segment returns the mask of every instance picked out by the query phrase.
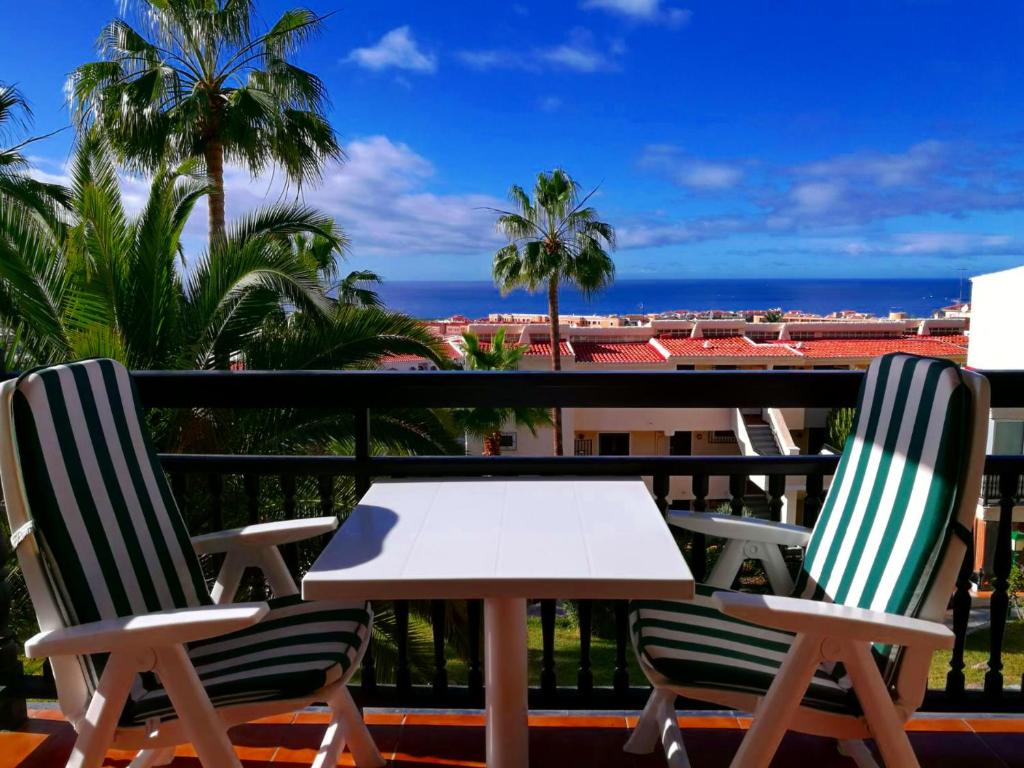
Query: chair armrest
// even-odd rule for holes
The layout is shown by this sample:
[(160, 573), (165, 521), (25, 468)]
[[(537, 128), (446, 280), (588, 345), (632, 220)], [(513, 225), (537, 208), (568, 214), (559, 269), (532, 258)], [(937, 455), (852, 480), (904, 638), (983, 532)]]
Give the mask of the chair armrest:
[(39, 633), (26, 641), (25, 654), (31, 658), (68, 655), (78, 655), (177, 645), (218, 636), (257, 624), (269, 611), (268, 604), (260, 602), (171, 610), (92, 622)]
[(811, 530), (801, 526), (779, 523), (752, 518), (718, 514), (678, 511), (670, 513), (668, 520), (670, 525), (713, 536), (732, 539), (749, 540), (765, 543), (792, 546), (806, 546), (810, 538)]
[(942, 649), (953, 648), (954, 633), (941, 623), (900, 615), (793, 597), (718, 592), (712, 598), (723, 613), (758, 625), (800, 634), (848, 640)]
[(248, 549), (257, 549), (301, 541), (334, 531), (338, 526), (338, 518), (330, 517), (305, 518), (256, 524), (192, 537), (191, 541), (197, 554), (213, 554)]

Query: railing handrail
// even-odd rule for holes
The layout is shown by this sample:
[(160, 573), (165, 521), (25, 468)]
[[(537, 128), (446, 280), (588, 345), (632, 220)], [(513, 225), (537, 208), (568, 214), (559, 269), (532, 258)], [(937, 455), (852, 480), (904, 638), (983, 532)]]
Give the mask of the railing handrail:
[[(423, 407), (492, 405), (497, 399), (507, 406), (578, 407), (686, 407), (832, 407), (854, 405), (863, 375), (863, 371), (535, 371), (531, 372), (447, 371), (401, 372), (363, 371), (139, 371), (132, 373), (146, 407), (268, 408), (319, 407), (393, 407), (396, 395)], [(982, 372), (992, 383), (992, 407), (1020, 407), (1024, 383), (1024, 370)], [(0, 374), (0, 381), (16, 374)]]

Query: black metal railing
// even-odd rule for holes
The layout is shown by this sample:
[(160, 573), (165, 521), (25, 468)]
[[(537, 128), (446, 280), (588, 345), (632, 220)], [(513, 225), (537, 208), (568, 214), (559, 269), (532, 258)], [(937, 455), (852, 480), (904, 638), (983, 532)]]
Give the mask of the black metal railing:
[[(149, 408), (343, 408), (351, 411), (355, 427), (353, 455), (286, 456), (185, 454), (162, 455), (162, 461), (195, 532), (277, 516), (341, 513), (379, 477), (540, 476), (643, 476), (649, 478), (656, 503), (664, 514), (670, 508), (671, 477), (690, 477), (690, 509), (706, 512), (711, 478), (728, 478), (729, 507), (740, 513), (750, 476), (767, 476), (768, 509), (776, 520), (782, 509), (787, 477), (804, 477), (803, 522), (812, 526), (824, 501), (824, 477), (834, 471), (838, 456), (570, 456), (566, 457), (380, 456), (371, 454), (371, 411), (399, 406), (439, 408), (490, 405), (589, 408), (726, 408), (763, 406), (822, 408), (853, 405), (862, 373), (842, 371), (726, 372), (487, 373), (483, 372), (142, 372), (135, 374), (143, 405)], [(478, 705), (483, 699), (480, 601), (432, 601), (423, 606), (402, 601), (379, 606), (381, 616), (387, 615), (395, 645), (388, 648), (388, 675), (378, 674), (377, 652), (366, 653), (357, 685), (360, 702), (367, 705), (456, 707)], [(556, 601), (542, 601), (538, 608), (542, 642), (538, 686), (530, 692), (531, 706), (550, 708), (634, 708), (643, 705), (647, 681), (631, 677), (626, 602), (605, 605), (583, 600), (575, 607), (579, 638), (576, 680), (557, 679), (555, 657)], [(983, 690), (969, 689), (964, 674), (967, 623), (972, 604), (973, 551), (967, 553), (952, 599), (956, 640), (944, 687), (928, 691), (925, 707), (933, 710), (1024, 711), (1024, 695), (1004, 690), (1002, 646), (1008, 616), (1012, 513), (1024, 467), (1024, 456), (988, 456), (985, 473), (999, 478), (1000, 515), (991, 599), (991, 641)], [(1024, 406), (1024, 371), (991, 373), (994, 407)], [(612, 663), (597, 668), (592, 659), (592, 633), (599, 608), (611, 617), (614, 652)], [(44, 675), (0, 680), (9, 696), (53, 696), (52, 686)], [(414, 619), (429, 625), (433, 638), (426, 671), (414, 668), (410, 625)], [(465, 679), (452, 683), (447, 650), (456, 622), (464, 639)], [(697, 534), (683, 544), (696, 578), (707, 574), (707, 542)], [(297, 574), (312, 561), (317, 549), (290, 546), (285, 559)]]

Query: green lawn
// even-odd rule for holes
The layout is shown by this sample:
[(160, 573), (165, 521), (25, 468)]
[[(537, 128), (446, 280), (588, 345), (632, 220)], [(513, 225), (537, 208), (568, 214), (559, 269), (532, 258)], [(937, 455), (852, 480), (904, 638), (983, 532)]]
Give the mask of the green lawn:
[[(1018, 687), (1021, 683), (1021, 679), (1024, 674), (1024, 622), (1014, 621), (1007, 624), (1005, 633), (1002, 653), (1004, 685)], [(966, 685), (970, 688), (979, 688), (983, 686), (989, 654), (990, 630), (986, 628), (967, 635), (964, 657)], [(934, 654), (929, 679), (929, 687), (944, 689), (951, 656), (949, 651), (941, 651)]]
[[(579, 639), (578, 628), (569, 620), (561, 617), (556, 619), (554, 641), (554, 654), (556, 681), (559, 686), (575, 686), (579, 662)], [(615, 640), (591, 637), (591, 658), (594, 686), (611, 686), (615, 663)], [(539, 685), (542, 654), (542, 639), (541, 620), (531, 616), (528, 620), (528, 659), (529, 681), (531, 686)], [(465, 684), (467, 677), (467, 666), (464, 660), (455, 658), (449, 649), (448, 665), (449, 681), (452, 685)], [(645, 685), (645, 679), (637, 663), (631, 644), (627, 649), (627, 661), (631, 685)]]

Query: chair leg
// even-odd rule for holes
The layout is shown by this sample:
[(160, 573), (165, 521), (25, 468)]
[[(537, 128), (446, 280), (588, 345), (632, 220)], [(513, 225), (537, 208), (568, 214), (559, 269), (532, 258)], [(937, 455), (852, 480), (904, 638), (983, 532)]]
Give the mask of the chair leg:
[(794, 583), (778, 546), (774, 544), (759, 544), (762, 554), (761, 561), (774, 594), (779, 595), (790, 595), (794, 587)]
[(849, 675), (869, 728), (887, 768), (920, 768), (901, 720), (894, 711), (892, 700), (866, 643), (843, 643), (843, 663)]
[(214, 603), (219, 605), (232, 603), (238, 591), (245, 569), (245, 563), (242, 557), (236, 552), (228, 552), (217, 575), (215, 583), (211, 591), (211, 597)]
[(386, 764), (376, 746), (346, 686), (340, 684), (329, 702), (332, 713), (331, 720), (312, 768), (333, 768), (346, 740), (358, 768), (380, 768)]
[(226, 729), (202, 686), (199, 678), (183, 646), (178, 645), (157, 651), (157, 669), (160, 679), (181, 721), (186, 734), (195, 749), (203, 768), (242, 768), (227, 736)]
[(117, 724), (135, 678), (136, 668), (132, 655), (114, 653), (108, 659), (97, 688), (88, 706), (85, 717), (78, 726), (78, 736), (66, 766), (70, 768), (99, 768), (113, 739)]
[(661, 706), (661, 702), (666, 692), (662, 689), (654, 688), (631, 734), (623, 748), (625, 752), (633, 754), (649, 754), (654, 750), (659, 734), (658, 714)]
[(839, 753), (853, 760), (859, 768), (880, 768), (872, 753), (863, 740), (855, 739), (849, 740), (839, 740), (837, 745)]
[(745, 541), (737, 539), (730, 539), (726, 543), (705, 583), (710, 586), (719, 588), (730, 589), (735, 581), (745, 559), (744, 547)]
[(160, 748), (141, 750), (126, 768), (156, 768), (167, 765), (173, 761), (174, 757), (174, 747)]
[(692, 768), (678, 724), (677, 714), (675, 708), (675, 695), (670, 692), (665, 692), (669, 694), (660, 700), (658, 710), (658, 723), (660, 730), (663, 749), (669, 768)]
[(731, 764), (731, 768), (768, 768), (820, 662), (820, 638), (803, 635), (797, 635), (769, 690), (756, 708), (752, 724)]

